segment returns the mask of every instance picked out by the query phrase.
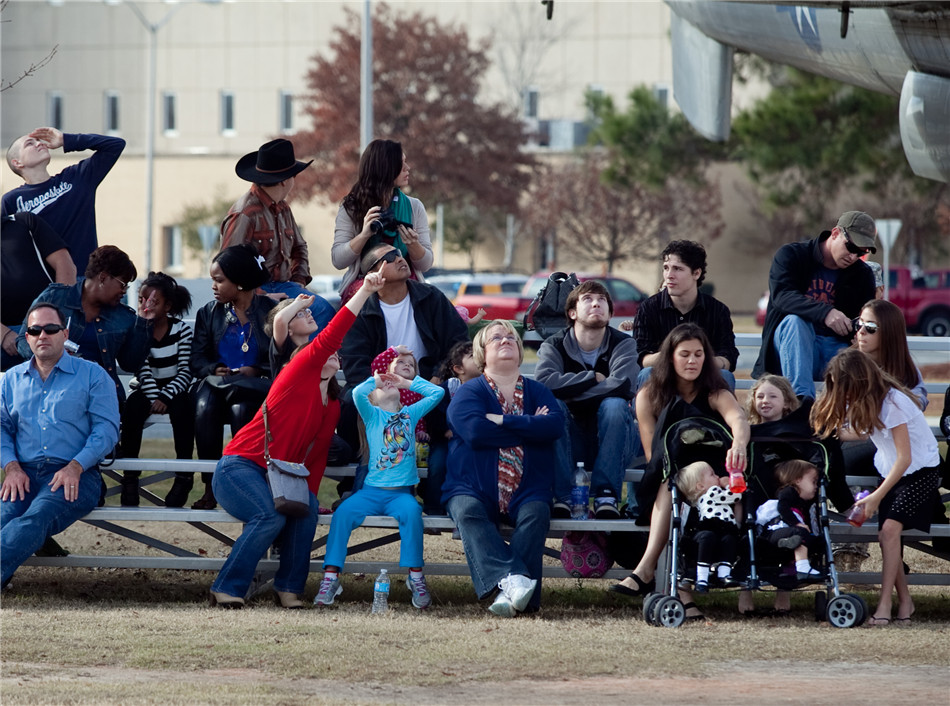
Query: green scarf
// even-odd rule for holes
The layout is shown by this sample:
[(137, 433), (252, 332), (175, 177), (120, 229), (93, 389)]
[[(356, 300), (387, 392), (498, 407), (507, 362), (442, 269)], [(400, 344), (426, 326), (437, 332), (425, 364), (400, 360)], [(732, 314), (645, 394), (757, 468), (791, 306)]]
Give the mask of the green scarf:
[[(389, 244), (396, 248), (405, 259), (409, 262), (408, 247), (403, 241), (397, 230), (384, 230), (382, 234), (374, 234), (367, 243), (363, 252), (367, 252), (375, 246), (381, 243)], [(404, 223), (413, 223), (411, 204), (409, 198), (397, 188), (394, 192), (390, 206), (397, 221)]]

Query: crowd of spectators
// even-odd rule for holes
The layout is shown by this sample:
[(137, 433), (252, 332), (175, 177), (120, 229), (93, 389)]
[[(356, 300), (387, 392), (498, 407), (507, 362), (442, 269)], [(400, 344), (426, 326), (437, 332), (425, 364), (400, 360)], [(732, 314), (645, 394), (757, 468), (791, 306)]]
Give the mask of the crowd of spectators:
[[(3, 196), (3, 467), (2, 500), (3, 584), (36, 548), (103, 500), (98, 464), (110, 454), (138, 456), (147, 417), (169, 414), (177, 457), (219, 460), (192, 507), (211, 510), (219, 503), (248, 524), (212, 588), (212, 602), (241, 608), (256, 563), (273, 544), (282, 549), (275, 589), (284, 608), (300, 608), (318, 507), (315, 495), (326, 463), (360, 463), (354, 484), (341, 487), (340, 521), (335, 527), (317, 605), (334, 603), (349, 532), (369, 512), (392, 512), (406, 522), (402, 557), (416, 608), (429, 605), (421, 552), (421, 514), (448, 514), (455, 520), (477, 594), (495, 615), (509, 617), (540, 609), (541, 559), (551, 517), (571, 517), (576, 468), (590, 471), (591, 514), (598, 519), (634, 517), (651, 528), (646, 550), (628, 577), (611, 590), (632, 597), (653, 590), (656, 564), (669, 530), (670, 504), (658, 446), (671, 406), (678, 403), (729, 428), (734, 442), (726, 455), (729, 466), (744, 469), (750, 422), (734, 395), (737, 352), (729, 308), (701, 289), (708, 270), (703, 245), (687, 240), (671, 241), (662, 253), (663, 286), (643, 304), (635, 320), (614, 329), (610, 292), (596, 279), (575, 287), (566, 301), (567, 328), (541, 343), (534, 380), (521, 373), (524, 353), (520, 334), (506, 321), (488, 322), (470, 342), (467, 324), (440, 290), (424, 282), (433, 255), (423, 202), (406, 194), (411, 170), (400, 142), (375, 139), (362, 154), (357, 181), (340, 205), (330, 261), (345, 273), (340, 313), (305, 288), (311, 278), (309, 251), (287, 203), (297, 175), (311, 163), (297, 160), (289, 140), (276, 139), (238, 160), (235, 172), (253, 186), (231, 208), (221, 225), (221, 245), (209, 272), (214, 299), (196, 312), (193, 329), (186, 321), (191, 295), (166, 274), (152, 271), (141, 281), (136, 309), (122, 301), (137, 269), (121, 249), (96, 242), (94, 192), (122, 151), (122, 140), (39, 128), (11, 145), (7, 162), (25, 183)], [(787, 386), (809, 409), (828, 362), (849, 345), (868, 357), (901, 389), (913, 388), (919, 407), (928, 404), (922, 377), (910, 359), (900, 310), (875, 298), (874, 274), (862, 258), (876, 249), (874, 220), (864, 212), (849, 211), (819, 237), (779, 248), (769, 272), (771, 292), (761, 350), (752, 375), (774, 374), (776, 401)], [(282, 439), (271, 444), (311, 469), (311, 514), (292, 522), (275, 511), (265, 483), (265, 403)], [(846, 444), (845, 457), (852, 466), (874, 467), (876, 440), (868, 435)], [(49, 150), (94, 150), (94, 155), (51, 177)], [(193, 473), (180, 473), (163, 502), (181, 508), (192, 499)], [(415, 509), (416, 458), (425, 449), (433, 471), (424, 486), (422, 508)], [(623, 488), (624, 472), (642, 452), (650, 469), (638, 487)], [(47, 447), (45, 420), (69, 415), (71, 431)], [(121, 505), (139, 505), (139, 473), (123, 478)], [(771, 403), (753, 404), (753, 423), (769, 417)], [(687, 619), (702, 616), (687, 594)], [(133, 374), (128, 399), (120, 370)], [(28, 415), (35, 415), (40, 431), (27, 429)], [(225, 425), (233, 438), (225, 448)]]

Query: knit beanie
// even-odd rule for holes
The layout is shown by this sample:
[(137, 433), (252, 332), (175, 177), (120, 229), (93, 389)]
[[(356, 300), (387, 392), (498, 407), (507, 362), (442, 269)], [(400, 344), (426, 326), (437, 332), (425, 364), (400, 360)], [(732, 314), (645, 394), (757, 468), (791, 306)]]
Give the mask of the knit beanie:
[(269, 281), (270, 275), (264, 267), (264, 259), (251, 244), (245, 243), (224, 248), (212, 261), (218, 264), (226, 277), (232, 282), (244, 290), (254, 290)]

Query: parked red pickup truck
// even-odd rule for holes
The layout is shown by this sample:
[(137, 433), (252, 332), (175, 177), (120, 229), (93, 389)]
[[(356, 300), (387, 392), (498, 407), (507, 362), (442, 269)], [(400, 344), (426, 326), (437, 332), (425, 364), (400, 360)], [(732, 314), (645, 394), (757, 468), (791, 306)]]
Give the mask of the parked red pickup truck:
[[(950, 270), (923, 271), (918, 268), (906, 266), (894, 266), (889, 269), (889, 300), (900, 308), (906, 320), (908, 330), (928, 336), (950, 336)], [(756, 321), (760, 326), (764, 324), (765, 314), (768, 301), (768, 291), (759, 301)]]
[(923, 272), (916, 268), (900, 266), (889, 268), (889, 300), (901, 309), (905, 317), (908, 329), (929, 336), (950, 336), (950, 270), (938, 270)]
[[(521, 321), (526, 310), (550, 276), (551, 272), (538, 272), (526, 282), (520, 296), (498, 295), (461, 295), (454, 300), (454, 304), (467, 307), (473, 314), (480, 306), (486, 310), (486, 319), (511, 319)], [(622, 320), (634, 318), (641, 302), (648, 297), (639, 288), (626, 280), (610, 276), (599, 276), (594, 274), (576, 273), (580, 281), (596, 279), (604, 283), (610, 293), (614, 308), (612, 323), (615, 324)]]

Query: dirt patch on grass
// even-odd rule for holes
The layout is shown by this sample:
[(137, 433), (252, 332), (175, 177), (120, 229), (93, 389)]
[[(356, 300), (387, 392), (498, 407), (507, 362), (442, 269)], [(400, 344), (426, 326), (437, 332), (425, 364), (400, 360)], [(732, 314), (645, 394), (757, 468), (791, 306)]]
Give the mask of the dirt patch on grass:
[[(273, 703), (288, 704), (306, 703), (365, 704), (403, 703), (422, 704), (492, 704), (516, 702), (523, 705), (540, 704), (703, 704), (709, 706), (772, 703), (802, 703), (865, 706), (869, 700), (892, 705), (945, 702), (950, 684), (947, 671), (921, 667), (893, 667), (843, 663), (831, 664), (808, 662), (724, 662), (716, 674), (704, 678), (683, 677), (667, 678), (605, 677), (541, 681), (528, 679), (506, 682), (459, 682), (436, 687), (395, 686), (376, 683), (357, 683), (307, 678), (280, 678), (254, 669), (211, 669), (187, 674), (187, 681), (193, 691), (192, 704), (241, 703), (255, 693)], [(4, 703), (56, 703), (46, 700), (67, 686), (84, 703), (81, 695), (87, 687), (94, 687), (100, 695), (114, 689), (118, 703), (128, 703), (130, 687), (139, 695), (132, 702), (151, 703), (148, 691), (182, 680), (179, 672), (94, 666), (72, 669), (49, 664), (7, 664), (3, 681)], [(30, 676), (42, 674), (42, 681)], [(170, 694), (172, 704), (178, 700)]]

